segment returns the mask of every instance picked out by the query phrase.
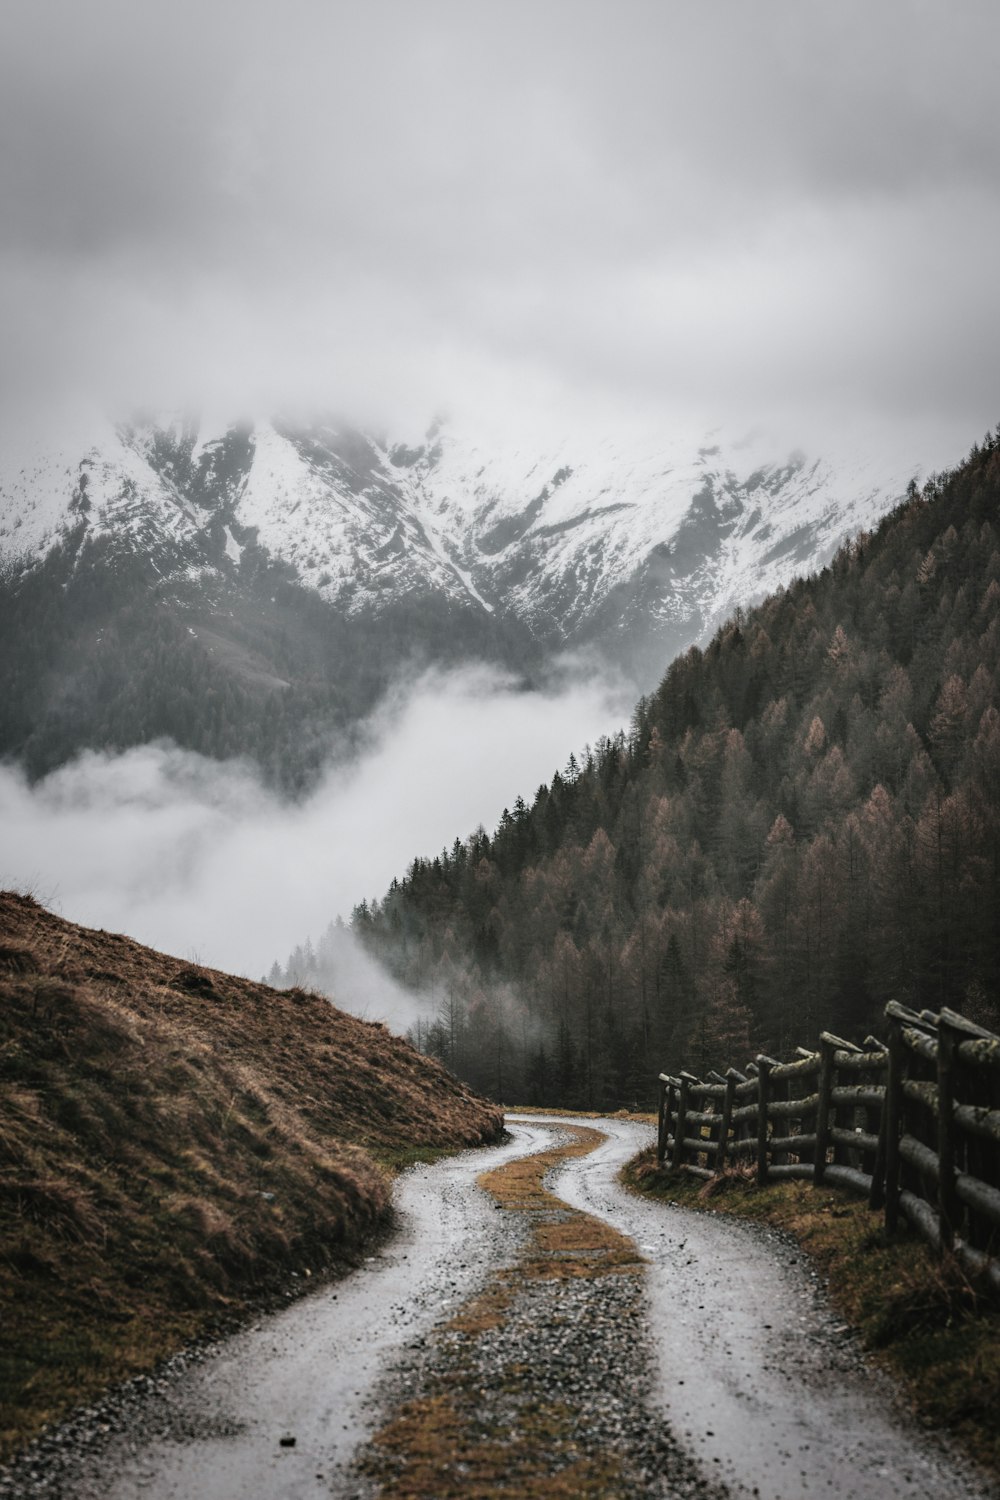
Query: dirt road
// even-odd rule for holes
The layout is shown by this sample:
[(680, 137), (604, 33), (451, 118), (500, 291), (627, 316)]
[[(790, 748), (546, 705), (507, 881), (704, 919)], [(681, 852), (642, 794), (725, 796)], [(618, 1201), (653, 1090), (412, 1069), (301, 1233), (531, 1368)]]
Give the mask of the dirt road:
[[(509, 1116), (512, 1143), (408, 1172), (398, 1188), (399, 1230), (356, 1273), (299, 1301), (159, 1380), (56, 1434), (0, 1484), (0, 1496), (72, 1495), (77, 1500), (284, 1500), (377, 1495), (443, 1500), (451, 1495), (735, 1497), (799, 1500), (838, 1493), (856, 1499), (980, 1500), (992, 1493), (903, 1420), (886, 1385), (870, 1373), (826, 1306), (801, 1256), (766, 1230), (638, 1200), (617, 1185), (617, 1170), (652, 1134), (632, 1122)], [(113, 1429), (95, 1444), (89, 1427)]]
[(805, 1257), (781, 1236), (760, 1226), (665, 1206), (627, 1193), (617, 1182), (617, 1171), (637, 1151), (635, 1127), (626, 1121), (603, 1120), (604, 1143), (586, 1159), (556, 1171), (549, 1180), (551, 1191), (574, 1207), (604, 1217), (634, 1239), (647, 1260), (646, 1287), (657, 1357), (656, 1394), (663, 1417), (707, 1469), (714, 1470), (731, 1496), (791, 1500), (838, 1495), (854, 1499), (973, 1500), (993, 1493), (978, 1476), (958, 1471), (955, 1459), (926, 1437), (901, 1411), (887, 1382), (867, 1365), (824, 1299)]

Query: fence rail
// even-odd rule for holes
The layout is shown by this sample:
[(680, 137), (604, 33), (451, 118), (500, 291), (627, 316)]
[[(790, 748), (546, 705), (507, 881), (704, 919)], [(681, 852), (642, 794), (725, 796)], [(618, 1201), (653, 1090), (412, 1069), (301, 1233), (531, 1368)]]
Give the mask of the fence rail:
[(709, 1074), (704, 1081), (687, 1072), (659, 1075), (658, 1161), (706, 1180), (737, 1164), (753, 1163), (758, 1183), (795, 1176), (865, 1192), (872, 1208), (883, 1212), (888, 1230), (895, 1230), (901, 1216), (938, 1251), (953, 1250), (971, 1274), (985, 1279), (1000, 1293), (1000, 1038), (951, 1010), (917, 1013), (893, 1001), (886, 1007), (887, 1042), (869, 1037), (862, 1048), (824, 1031), (817, 1052), (798, 1049), (795, 1059), (783, 1063), (761, 1054), (742, 1071)]

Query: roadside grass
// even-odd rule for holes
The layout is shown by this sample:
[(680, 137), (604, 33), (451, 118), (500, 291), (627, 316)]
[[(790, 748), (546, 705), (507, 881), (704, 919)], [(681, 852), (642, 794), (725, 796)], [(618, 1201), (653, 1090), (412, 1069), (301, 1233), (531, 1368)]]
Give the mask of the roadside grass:
[(625, 1166), (621, 1180), (632, 1190), (694, 1210), (725, 1213), (767, 1223), (788, 1232), (813, 1259), (827, 1284), (831, 1302), (859, 1335), (864, 1346), (897, 1379), (922, 1425), (949, 1433), (993, 1475), (1000, 1476), (1000, 1310), (976, 1290), (953, 1257), (940, 1261), (922, 1241), (905, 1230), (890, 1238), (865, 1201), (844, 1190), (793, 1180), (758, 1188), (751, 1174), (736, 1171), (706, 1182), (658, 1167), (652, 1147)]
[(466, 1391), (472, 1368), (459, 1363), (441, 1380), (442, 1388), (433, 1395), (409, 1403), (377, 1437), (379, 1456), (369, 1471), (378, 1478), (380, 1496), (393, 1500), (489, 1500), (513, 1496), (531, 1500), (608, 1500), (632, 1492), (624, 1487), (620, 1467), (612, 1454), (599, 1458), (576, 1454), (567, 1449), (568, 1409), (560, 1402), (519, 1408), (517, 1438), (512, 1442), (508, 1431), (479, 1427)]
[(600, 1219), (571, 1208), (543, 1187), (546, 1175), (562, 1161), (589, 1155), (604, 1139), (600, 1131), (571, 1126), (572, 1140), (546, 1151), (518, 1159), (482, 1175), (478, 1181), (503, 1209), (529, 1214), (531, 1225), (531, 1240), (519, 1260), (517, 1275), (544, 1279), (602, 1275), (627, 1267), (638, 1268), (643, 1262), (633, 1242)]
[(462, 1306), (445, 1327), (449, 1358), (436, 1363), (426, 1390), (403, 1405), (374, 1438), (361, 1467), (388, 1500), (452, 1500), (452, 1496), (491, 1500), (513, 1495), (530, 1500), (609, 1500), (634, 1492), (615, 1453), (581, 1452), (572, 1409), (521, 1364), (497, 1365), (490, 1373), (491, 1386), (504, 1394), (509, 1418), (500, 1426), (484, 1418), (476, 1340), (504, 1323), (512, 1301), (527, 1282), (638, 1273), (643, 1262), (633, 1242), (596, 1218), (572, 1209), (544, 1188), (544, 1176), (564, 1159), (588, 1155), (603, 1138), (597, 1130), (567, 1126), (570, 1140), (545, 1152), (504, 1164), (477, 1179), (501, 1209), (528, 1216), (529, 1237), (514, 1266), (495, 1272), (483, 1292)]
[(339, 1012), (325, 997), (298, 990), (279, 991), (162, 955), (124, 938), (67, 924), (24, 896), (0, 892), (0, 1458), (12, 1455), (42, 1428), (122, 1379), (148, 1371), (183, 1344), (231, 1326), (251, 1309), (280, 1301), (353, 1263), (362, 1245), (389, 1222), (391, 1174), (408, 1164), (501, 1137), (501, 1112), (387, 1030)]
[(438, 1146), (407, 1145), (398, 1147), (374, 1146), (369, 1147), (371, 1156), (393, 1176), (418, 1165), (431, 1165), (447, 1157), (455, 1154), (456, 1145)]

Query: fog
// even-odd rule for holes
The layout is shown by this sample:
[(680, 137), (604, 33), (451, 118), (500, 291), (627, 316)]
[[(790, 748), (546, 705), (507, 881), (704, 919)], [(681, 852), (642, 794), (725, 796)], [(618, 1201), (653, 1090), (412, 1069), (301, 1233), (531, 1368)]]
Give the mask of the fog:
[[(16, 769), (0, 769), (0, 885), (28, 890), (73, 922), (119, 931), (182, 958), (258, 978), (308, 937), (314, 940), (338, 913), (346, 917), (361, 899), (380, 896), (416, 855), (433, 855), (481, 823), (491, 830), (520, 793), (529, 803), (539, 783), (564, 766), (571, 752), (620, 726), (635, 691), (628, 684), (576, 679), (553, 692), (519, 692), (513, 682), (490, 669), (428, 674), (409, 689), (397, 691), (367, 726), (369, 750), (357, 761), (330, 769), (310, 797), (293, 805), (267, 789), (247, 763), (217, 763), (161, 742), (116, 755), (88, 753), (31, 787)], [(380, 1001), (370, 975), (347, 968), (340, 1002), (373, 1018), (398, 1014), (398, 993), (388, 988)]]
[(736, 419), (835, 429), (852, 417), (923, 432), (922, 461), (949, 462), (997, 418), (1000, 312), (993, 261), (1000, 232), (1000, 146), (995, 95), (1000, 12), (992, 0), (844, 0), (824, 7), (795, 0), (718, 0), (711, 5), (605, 0), (368, 0), (197, 0), (7, 0), (0, 21), (0, 317), (0, 395), (44, 407), (62, 385), (83, 386), (115, 407), (221, 401), (228, 409), (310, 402), (389, 422), (424, 419), (428, 407), (496, 413), (594, 411), (596, 421), (641, 410), (658, 423), (714, 426)]
[(292, 973), (287, 981), (327, 995), (341, 1007), (366, 1020), (381, 1021), (398, 1034), (404, 1035), (418, 1024), (434, 1022), (443, 998), (431, 989), (417, 993), (403, 988), (379, 962), (372, 958), (350, 928), (339, 923), (328, 928), (320, 944), (322, 959), (310, 972)]

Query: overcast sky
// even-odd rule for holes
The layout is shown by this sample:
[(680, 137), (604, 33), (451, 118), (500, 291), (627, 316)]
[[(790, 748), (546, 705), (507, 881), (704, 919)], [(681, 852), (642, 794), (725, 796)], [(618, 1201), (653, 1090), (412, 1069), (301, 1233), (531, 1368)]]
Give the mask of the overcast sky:
[(820, 427), (860, 417), (920, 433), (930, 462), (954, 458), (1000, 416), (997, 250), (1000, 245), (1000, 10), (995, 1), (617, 0), (196, 0), (4, 0), (0, 13), (0, 397), (45, 400), (76, 384), (112, 403), (336, 404), (395, 423), (435, 410), (641, 412), (668, 423), (774, 420)]

